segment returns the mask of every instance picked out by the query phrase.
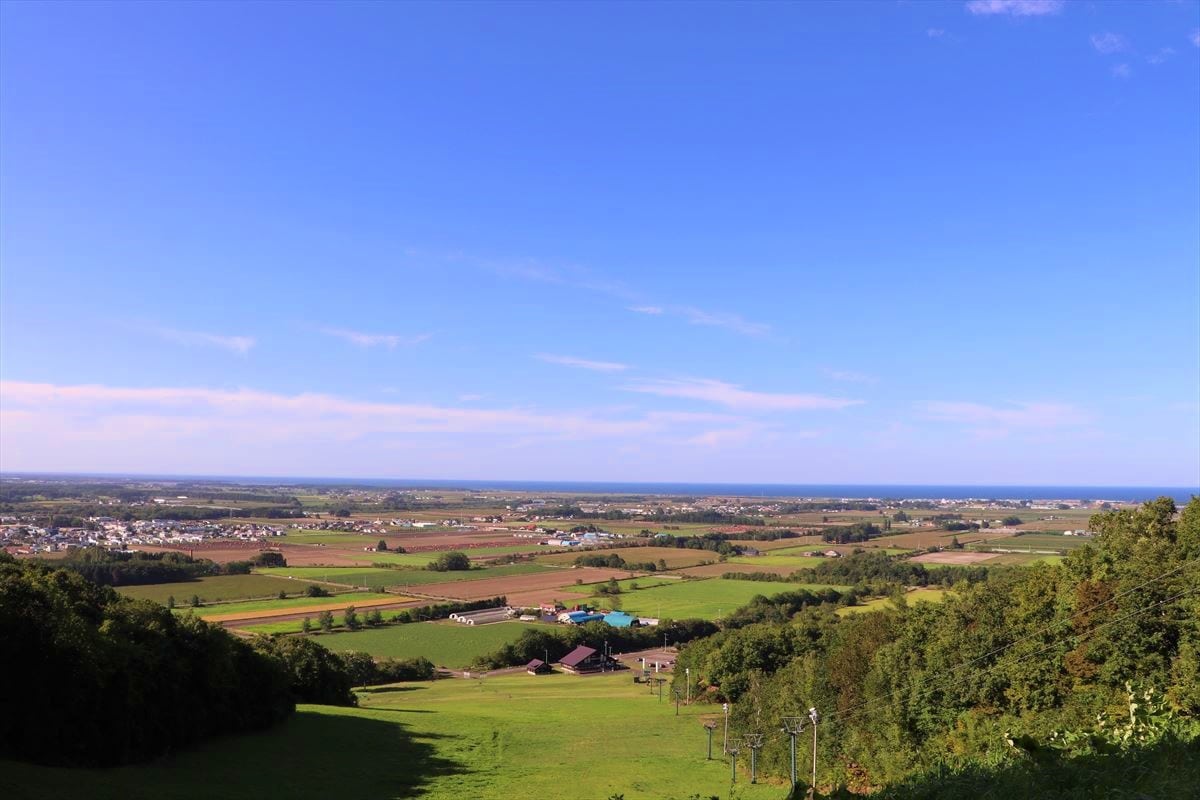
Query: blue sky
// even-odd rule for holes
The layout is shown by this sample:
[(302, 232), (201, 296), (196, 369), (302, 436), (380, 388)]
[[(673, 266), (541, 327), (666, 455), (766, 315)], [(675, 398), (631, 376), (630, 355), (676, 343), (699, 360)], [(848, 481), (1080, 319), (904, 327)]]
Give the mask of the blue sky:
[(1050, 0), (977, 0), (973, 2), (822, 4), (203, 4), (5, 3), (0, 10), (0, 467), (6, 470), (596, 480), (1200, 485), (1200, 7), (1195, 2), (1061, 3)]

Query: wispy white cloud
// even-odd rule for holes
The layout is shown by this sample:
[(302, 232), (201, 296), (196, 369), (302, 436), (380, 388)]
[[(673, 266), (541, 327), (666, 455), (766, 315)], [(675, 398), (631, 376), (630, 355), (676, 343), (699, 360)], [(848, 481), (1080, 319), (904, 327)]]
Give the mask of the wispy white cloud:
[[(215, 435), (253, 434), (255, 429), (272, 438), (300, 440), (309, 435), (340, 438), (357, 438), (380, 434), (421, 433), (513, 433), (584, 437), (614, 437), (646, 434), (669, 428), (674, 422), (666, 416), (614, 416), (585, 411), (544, 412), (522, 408), (465, 408), (427, 404), (370, 402), (317, 393), (287, 395), (249, 389), (228, 390), (191, 387), (123, 387), (100, 385), (67, 385), (8, 381), (0, 382), (0, 403), (5, 413), (4, 438), (36, 426), (35, 433), (47, 436), (70, 433), (88, 438), (106, 437), (118, 442), (123, 435), (143, 438), (151, 432), (162, 433), (164, 446), (179, 437), (206, 432)], [(6, 426), (14, 420), (21, 424), (21, 429)]]
[(430, 339), (432, 334), (422, 334), (406, 336), (395, 334), (370, 333), (341, 328), (326, 327), (321, 329), (321, 333), (338, 338), (360, 347), (366, 348), (382, 346), (392, 349), (402, 345), (409, 346), (418, 344)]
[(629, 368), (626, 364), (615, 362), (598, 361), (563, 355), (546, 354), (542, 353), (535, 356), (539, 360), (549, 363), (600, 372), (613, 372), (625, 370)]
[(826, 375), (832, 379), (837, 381), (857, 383), (875, 383), (879, 379), (874, 376), (856, 371), (825, 368), (823, 370)]
[(1065, 6), (1064, 0), (971, 0), (966, 3), (966, 8), (969, 13), (976, 15), (1005, 15), (1021, 17), (1028, 16), (1041, 16), (1059, 14)]
[(245, 336), (221, 335), (203, 332), (182, 330), (164, 327), (155, 327), (150, 329), (153, 334), (163, 339), (179, 344), (190, 346), (197, 346), (216, 347), (240, 355), (245, 355), (255, 346), (256, 341), (253, 337)]
[(1021, 402), (993, 405), (971, 402), (936, 401), (925, 403), (920, 407), (926, 416), (934, 420), (972, 426), (982, 430), (994, 431), (1003, 428), (1041, 429), (1083, 425), (1092, 421), (1092, 415), (1073, 404), (1037, 402)]
[(683, 307), (678, 310), (691, 324), (723, 328), (746, 336), (764, 336), (770, 333), (771, 327), (766, 323), (748, 320), (736, 313), (708, 311), (692, 307)]
[(1193, 45), (1200, 48), (1200, 28), (1197, 28), (1190, 33), (1189, 38)]
[(1130, 66), (1126, 63), (1121, 63), (1113, 66), (1111, 69), (1111, 74), (1115, 77), (1125, 79), (1130, 77), (1132, 73)]
[(771, 334), (771, 326), (766, 323), (748, 319), (736, 313), (706, 310), (691, 306), (671, 306), (643, 305), (626, 307), (629, 311), (646, 315), (679, 317), (694, 325), (722, 328), (742, 335), (754, 337), (763, 337)]
[(927, 28), (926, 33), (927, 37), (932, 38), (938, 38), (943, 37), (946, 33), (945, 29), (937, 28)]
[(1156, 52), (1146, 57), (1147, 62), (1153, 65), (1158, 65), (1164, 63), (1176, 54), (1175, 49), (1170, 46), (1161, 48)]
[(627, 391), (670, 397), (698, 400), (744, 411), (771, 411), (836, 410), (863, 403), (857, 400), (812, 394), (756, 392), (746, 390), (737, 385), (713, 379), (663, 379), (636, 382), (623, 387)]
[(1126, 40), (1121, 36), (1117, 34), (1109, 32), (1091, 35), (1090, 40), (1092, 45), (1097, 52), (1106, 55), (1124, 51), (1128, 46)]

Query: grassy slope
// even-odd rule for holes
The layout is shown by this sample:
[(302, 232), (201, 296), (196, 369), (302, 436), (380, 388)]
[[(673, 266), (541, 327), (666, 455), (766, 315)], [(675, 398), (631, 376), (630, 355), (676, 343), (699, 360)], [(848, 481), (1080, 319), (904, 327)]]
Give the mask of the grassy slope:
[[(948, 590), (933, 588), (916, 588), (907, 592), (905, 596), (909, 604), (923, 601), (930, 602), (941, 602)], [(843, 615), (876, 610), (887, 607), (890, 602), (890, 598), (878, 598), (868, 600), (859, 605), (838, 609), (837, 614)]]
[[(366, 800), (419, 796), (431, 800), (506, 800), (519, 797), (601, 799), (620, 792), (628, 800), (682, 800), (694, 794), (723, 796), (729, 785), (729, 763), (720, 760), (720, 731), (715, 738), (716, 761), (705, 761), (705, 734), (698, 715), (720, 713), (712, 706), (684, 707), (678, 718), (671, 703), (659, 702), (624, 673), (593, 677), (515, 675), (481, 681), (455, 680), (385, 687), (363, 695), (359, 710), (304, 705), (294, 719), (267, 733), (225, 738), (154, 764), (108, 770), (66, 770), (0, 763), (0, 794), (10, 799), (71, 797), (190, 800), (218, 796), (232, 800), (286, 797), (296, 800), (347, 798)], [(748, 800), (783, 797), (784, 788), (764, 783), (752, 787), (743, 771), (738, 782), (738, 797)]]
[[(744, 605), (757, 595), (769, 596), (798, 589), (831, 588), (823, 586), (777, 582), (763, 582), (713, 578), (701, 580), (686, 581), (628, 592), (618, 595), (623, 610), (645, 616), (680, 619), (689, 618), (716, 619)], [(612, 605), (612, 598), (605, 596), (589, 598), (590, 603), (604, 607)]]
[(453, 622), (432, 622), (395, 625), (356, 632), (327, 634), (317, 637), (317, 641), (331, 650), (340, 651), (362, 651), (378, 657), (412, 658), (423, 655), (439, 666), (455, 669), (468, 667), (480, 656), (493, 651), (502, 645), (516, 640), (527, 627), (527, 623), (507, 622), (477, 626), (468, 626)]
[(301, 581), (284, 581), (272, 576), (251, 574), (204, 577), (199, 580), (151, 585), (117, 587), (117, 591), (125, 596), (164, 603), (173, 595), (178, 605), (183, 605), (194, 595), (199, 595), (204, 602), (213, 602), (268, 597), (274, 597), (281, 589), (293, 594), (302, 593), (309, 584)]

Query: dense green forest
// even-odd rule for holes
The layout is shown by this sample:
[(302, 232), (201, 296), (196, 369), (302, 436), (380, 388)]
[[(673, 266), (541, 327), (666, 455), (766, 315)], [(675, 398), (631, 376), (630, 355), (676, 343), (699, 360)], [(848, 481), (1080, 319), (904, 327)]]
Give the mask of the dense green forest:
[[(129, 599), (74, 572), (33, 561), (18, 561), (0, 551), (0, 684), (9, 690), (0, 719), (0, 756), (49, 764), (101, 766), (133, 762), (161, 756), (212, 736), (271, 727), (291, 714), (296, 702), (354, 704), (347, 662), (310, 639), (258, 640), (252, 645), (190, 615), (177, 615), (157, 603)], [(415, 672), (407, 666), (393, 669), (407, 675)]]
[(690, 669), (693, 696), (732, 703), (730, 730), (769, 734), (758, 764), (773, 775), (788, 774), (787, 738), (780, 732), (780, 719), (815, 707), (823, 714), (818, 734), (819, 784), (857, 790), (886, 787), (883, 797), (1194, 797), (1200, 776), (1200, 499), (1193, 499), (1179, 516), (1173, 501), (1163, 498), (1135, 510), (1110, 511), (1091, 518), (1096, 544), (1076, 550), (1061, 564), (999, 571), (985, 580), (961, 584), (944, 604), (907, 606), (900, 597), (889, 611), (838, 617), (829, 606), (807, 606), (788, 619), (733, 627), (684, 647), (674, 674), (680, 690)]

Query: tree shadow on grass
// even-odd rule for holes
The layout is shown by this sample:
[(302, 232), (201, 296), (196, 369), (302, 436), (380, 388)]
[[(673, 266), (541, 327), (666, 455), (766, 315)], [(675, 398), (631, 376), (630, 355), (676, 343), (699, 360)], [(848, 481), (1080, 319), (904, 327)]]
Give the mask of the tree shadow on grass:
[(456, 738), (439, 734), (417, 733), (395, 718), (379, 719), (378, 709), (319, 708), (299, 711), (283, 725), (262, 733), (225, 737), (164, 760), (143, 765), (101, 770), (50, 768), (6, 762), (0, 765), (0, 794), (8, 800), (73, 797), (94, 798), (206, 800), (216, 797), (232, 800), (260, 800), (267, 797), (285, 797), (291, 800), (325, 800), (340, 797), (362, 800), (389, 800), (421, 797), (433, 779), (466, 773), (467, 767), (440, 754), (439, 740)]

